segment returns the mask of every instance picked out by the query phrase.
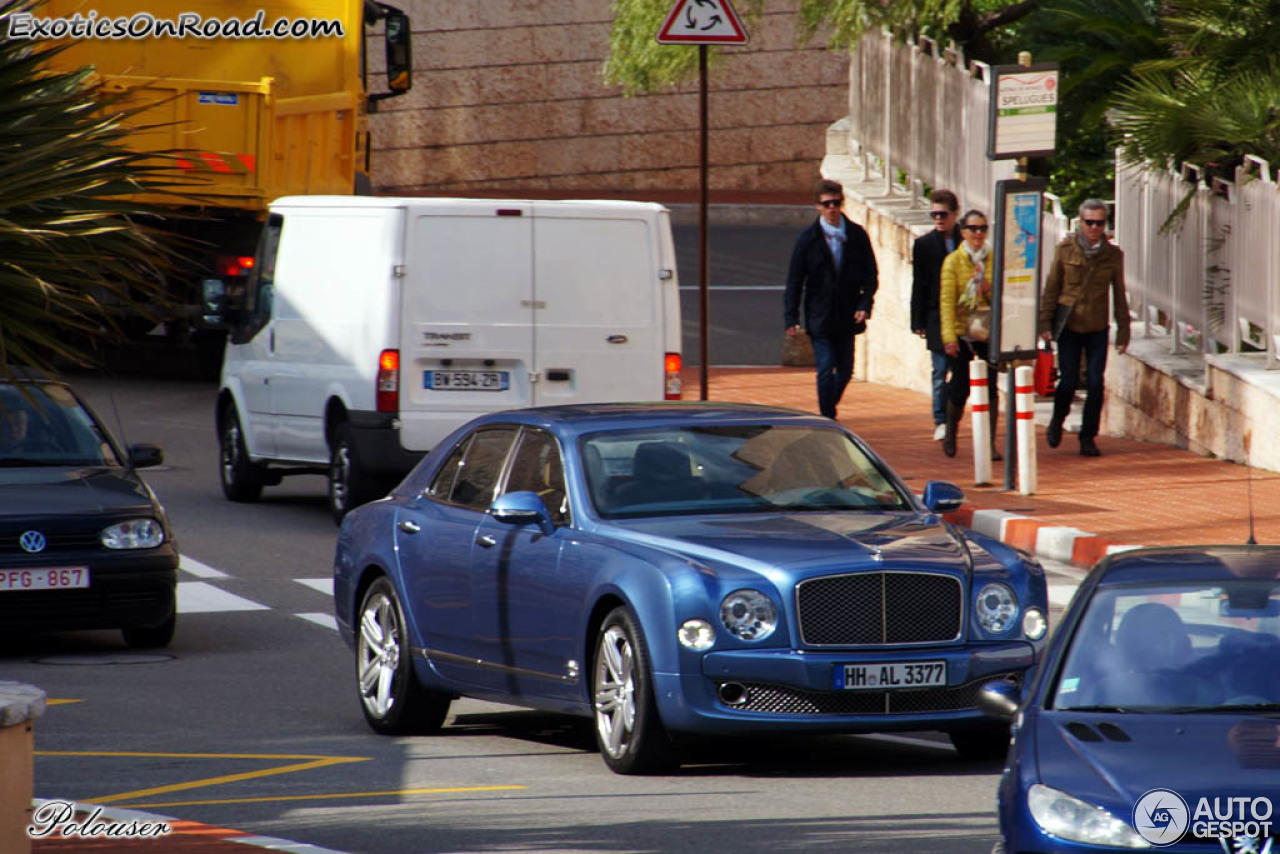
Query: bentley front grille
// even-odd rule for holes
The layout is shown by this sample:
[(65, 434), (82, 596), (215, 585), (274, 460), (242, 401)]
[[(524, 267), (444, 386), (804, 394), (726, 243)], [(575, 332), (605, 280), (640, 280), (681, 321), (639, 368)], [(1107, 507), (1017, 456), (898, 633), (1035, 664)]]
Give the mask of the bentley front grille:
[(796, 594), (801, 638), (804, 644), (814, 646), (909, 644), (951, 642), (961, 636), (963, 611), (963, 588), (960, 579), (944, 574), (909, 571), (871, 571), (810, 579), (798, 585)]

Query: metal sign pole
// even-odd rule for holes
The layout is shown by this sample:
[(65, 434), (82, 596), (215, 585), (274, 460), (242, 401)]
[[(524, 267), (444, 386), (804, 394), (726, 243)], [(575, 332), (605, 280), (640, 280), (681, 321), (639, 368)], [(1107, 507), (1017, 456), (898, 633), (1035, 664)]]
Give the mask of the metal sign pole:
[(699, 318), (700, 400), (708, 401), (709, 345), (709, 278), (708, 185), (709, 158), (708, 141), (708, 84), (707, 80), (708, 48), (704, 43), (698, 46), (699, 56), (700, 161), (699, 254), (699, 303), (700, 307)]

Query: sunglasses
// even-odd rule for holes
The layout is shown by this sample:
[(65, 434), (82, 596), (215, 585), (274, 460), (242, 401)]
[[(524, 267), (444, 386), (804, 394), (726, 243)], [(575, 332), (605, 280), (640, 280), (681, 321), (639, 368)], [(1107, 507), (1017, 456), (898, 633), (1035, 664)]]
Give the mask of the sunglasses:
[(989, 225), (966, 225), (961, 228), (978, 233), (985, 233), (989, 230)]
[(948, 211), (931, 211), (929, 215), (931, 218), (940, 220), (952, 216), (952, 212)]
[(1099, 220), (1083, 219), (1082, 222), (1086, 227), (1105, 227), (1107, 221), (1104, 219)]
[(819, 202), (820, 206), (824, 208), (839, 208), (843, 203), (843, 199), (834, 199), (830, 200), (826, 200)]

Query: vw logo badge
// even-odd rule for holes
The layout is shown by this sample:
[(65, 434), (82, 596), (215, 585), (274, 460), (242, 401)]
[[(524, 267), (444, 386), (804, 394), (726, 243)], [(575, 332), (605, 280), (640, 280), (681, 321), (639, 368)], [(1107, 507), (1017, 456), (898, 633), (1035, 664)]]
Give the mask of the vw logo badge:
[(29, 553), (37, 553), (41, 552), (46, 548), (47, 542), (45, 535), (38, 531), (31, 530), (23, 533), (20, 537), (19, 543), (23, 550)]

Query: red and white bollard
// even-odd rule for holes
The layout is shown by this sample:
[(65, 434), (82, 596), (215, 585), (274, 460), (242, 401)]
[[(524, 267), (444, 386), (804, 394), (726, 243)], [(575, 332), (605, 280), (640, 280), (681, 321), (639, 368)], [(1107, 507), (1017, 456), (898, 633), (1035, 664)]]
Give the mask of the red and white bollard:
[(970, 363), (970, 396), (974, 453), (974, 463), (975, 485), (979, 486), (990, 485), (992, 476), (990, 405), (988, 387), (988, 366), (985, 360), (977, 359)]
[(1034, 412), (1035, 394), (1035, 369), (1029, 366), (1015, 368), (1015, 414), (1018, 469), (1018, 480), (1019, 492), (1024, 495), (1032, 495), (1036, 493), (1037, 485), (1037, 469)]

